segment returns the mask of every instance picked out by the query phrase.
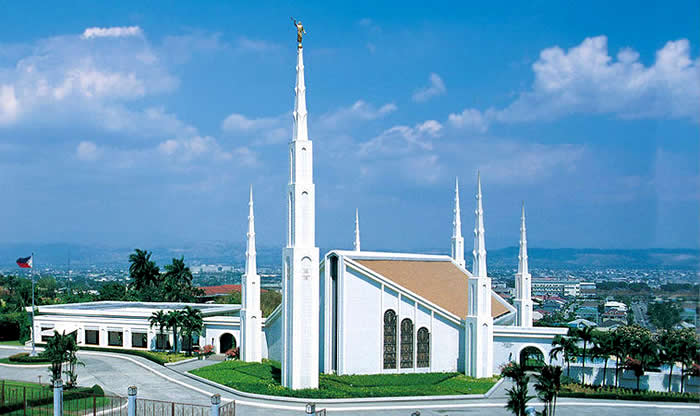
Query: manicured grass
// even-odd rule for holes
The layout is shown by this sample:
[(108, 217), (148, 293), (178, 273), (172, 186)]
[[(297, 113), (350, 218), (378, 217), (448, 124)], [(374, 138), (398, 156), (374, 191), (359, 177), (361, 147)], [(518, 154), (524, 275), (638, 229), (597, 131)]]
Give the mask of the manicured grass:
[(22, 343), (21, 343), (17, 340), (10, 340), (8, 341), (0, 341), (0, 345), (15, 346), (23, 346), (26, 344)]
[(350, 375), (342, 376), (327, 374), (320, 374), (319, 389), (292, 390), (282, 387), (280, 383), (281, 372), (279, 362), (265, 361), (261, 363), (249, 363), (238, 361), (225, 361), (213, 365), (193, 370), (190, 373), (245, 392), (279, 396), (314, 398), (342, 398), (420, 396), (478, 394), (486, 393), (496, 382), (498, 378), (478, 379), (471, 378), (459, 373), (421, 373), (393, 375), (389, 374), (373, 375)]
[[(40, 414), (52, 414), (53, 406), (53, 390), (49, 385), (27, 382), (9, 381), (5, 380), (0, 382), (4, 386), (3, 401), (0, 405), (0, 414), (19, 415), (26, 415), (22, 404), (26, 401), (28, 406), (27, 410)], [(94, 404), (98, 411), (105, 407), (117, 407), (125, 401), (120, 398), (103, 397), (103, 391), (98, 385), (91, 388), (81, 387), (64, 391), (64, 415), (80, 415), (85, 414), (86, 409), (91, 410)]]
[(194, 355), (188, 356), (184, 353), (176, 353), (160, 351), (144, 351), (145, 354), (152, 357), (157, 358), (156, 363), (158, 359), (159, 360), (165, 363), (170, 363), (184, 360), (186, 359), (195, 358)]
[(48, 361), (44, 361), (28, 363), (22, 362), (12, 361), (8, 358), (0, 358), (0, 363), (14, 365), (43, 365), (50, 364), (50, 362)]
[(560, 394), (561, 397), (569, 397), (599, 399), (624, 400), (652, 401), (663, 402), (692, 402), (696, 403), (700, 402), (700, 395), (693, 393), (684, 393), (648, 391), (644, 390), (639, 391), (623, 388), (594, 386), (572, 383), (563, 385)]

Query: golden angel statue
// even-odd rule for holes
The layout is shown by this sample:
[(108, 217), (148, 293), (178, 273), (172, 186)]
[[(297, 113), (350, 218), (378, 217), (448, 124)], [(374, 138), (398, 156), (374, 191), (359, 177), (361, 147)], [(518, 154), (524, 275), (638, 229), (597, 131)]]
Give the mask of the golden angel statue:
[(297, 30), (297, 37), (298, 47), (301, 48), (302, 46), (302, 38), (305, 33), (306, 35), (306, 32), (301, 21), (298, 21), (292, 17), (291, 19)]

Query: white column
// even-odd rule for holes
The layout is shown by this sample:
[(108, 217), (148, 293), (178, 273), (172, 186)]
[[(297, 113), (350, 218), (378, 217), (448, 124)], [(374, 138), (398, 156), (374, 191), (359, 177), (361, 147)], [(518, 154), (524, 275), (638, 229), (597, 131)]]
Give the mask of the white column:
[(493, 320), (491, 312), (491, 279), (487, 276), (486, 263), (485, 236), (480, 175), (478, 175), (477, 193), (476, 197), (477, 205), (475, 213), (476, 217), (474, 233), (474, 248), (473, 252), (474, 260), (472, 276), (468, 280), (468, 314), (465, 320), (466, 341), (465, 346), (465, 373), (470, 376), (480, 378), (493, 376)]
[(261, 346), (262, 338), (262, 331), (261, 324), (262, 314), (260, 306), (260, 279), (257, 273), (256, 260), (256, 251), (254, 217), (253, 192), (252, 185), (250, 189), (246, 260), (246, 269), (242, 279), (242, 308), (240, 313), (241, 321), (241, 360), (248, 362), (260, 362), (262, 358), (262, 350)]
[(136, 416), (136, 407), (137, 391), (137, 387), (135, 386), (129, 386), (128, 389), (127, 416)]
[(59, 380), (54, 380), (53, 385), (53, 416), (63, 416), (63, 383), (61, 379), (57, 379)]
[(312, 143), (308, 137), (304, 74), (303, 51), (301, 44), (297, 51), (297, 77), (295, 91), (296, 96), (295, 101), (293, 138), (289, 145), (290, 177), (288, 188), (288, 214), (287, 245), (283, 251), (283, 340), (282, 363), (282, 385), (291, 389), (318, 388), (319, 359), (319, 249), (315, 245), (315, 187), (313, 181), (313, 158)]
[(533, 306), (531, 296), (531, 277), (528, 266), (527, 242), (525, 218), (524, 202), (521, 211), (521, 218), (518, 271), (515, 277), (516, 295), (514, 302), (516, 309), (516, 325), (522, 327), (533, 327)]

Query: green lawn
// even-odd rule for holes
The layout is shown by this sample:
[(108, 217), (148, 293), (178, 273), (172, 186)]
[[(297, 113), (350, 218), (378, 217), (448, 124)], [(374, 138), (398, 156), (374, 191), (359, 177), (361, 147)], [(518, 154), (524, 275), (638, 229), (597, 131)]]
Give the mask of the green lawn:
[(156, 357), (164, 362), (170, 363), (180, 361), (187, 359), (194, 358), (194, 356), (188, 356), (184, 353), (177, 353), (175, 354), (171, 352), (157, 351), (143, 351), (145, 355), (151, 356), (152, 357)]
[(17, 365), (43, 365), (50, 364), (50, 361), (46, 361), (29, 363), (20, 362), (14, 361), (10, 361), (9, 358), (0, 358), (0, 363), (6, 364)]
[[(53, 409), (53, 389), (48, 385), (29, 382), (9, 381), (5, 380), (0, 382), (4, 388), (2, 396), (4, 400), (0, 405), (0, 412), (4, 415), (26, 415), (21, 405), (26, 399), (29, 406), (27, 410), (32, 410), (36, 413), (52, 415)], [(110, 408), (117, 408), (125, 402), (122, 398), (103, 397), (101, 387), (99, 393), (95, 394), (95, 385), (92, 389), (83, 387), (64, 391), (64, 415), (83, 415), (87, 409), (91, 411), (94, 404), (98, 411), (105, 407)]]
[(319, 389), (291, 390), (280, 386), (281, 371), (279, 362), (267, 361), (260, 363), (249, 363), (238, 361), (226, 361), (194, 370), (190, 373), (245, 392), (281, 396), (313, 398), (343, 398), (415, 396), (482, 394), (487, 392), (496, 382), (498, 378), (478, 379), (471, 378), (459, 373), (430, 373), (390, 375), (353, 375), (341, 376), (326, 374), (320, 374)]
[(17, 340), (12, 340), (8, 341), (0, 341), (0, 345), (17, 346), (23, 346), (26, 344), (21, 343)]

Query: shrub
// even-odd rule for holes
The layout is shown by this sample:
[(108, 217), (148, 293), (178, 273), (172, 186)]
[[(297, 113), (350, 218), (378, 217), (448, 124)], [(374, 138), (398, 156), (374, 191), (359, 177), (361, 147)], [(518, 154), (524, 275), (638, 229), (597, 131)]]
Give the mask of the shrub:
[(240, 354), (240, 352), (239, 347), (235, 347), (237, 348), (230, 349), (225, 352), (227, 359), (238, 359)]
[(639, 391), (630, 389), (607, 386), (603, 387), (599, 386), (581, 385), (577, 383), (563, 385), (560, 393), (560, 397), (589, 398), (601, 399), (622, 400), (658, 401), (665, 402), (700, 402), (700, 395), (691, 393), (662, 392), (654, 391)]
[(47, 363), (48, 361), (46, 357), (41, 354), (39, 354), (33, 357), (26, 352), (15, 354), (8, 357), (9, 362), (26, 363)]

